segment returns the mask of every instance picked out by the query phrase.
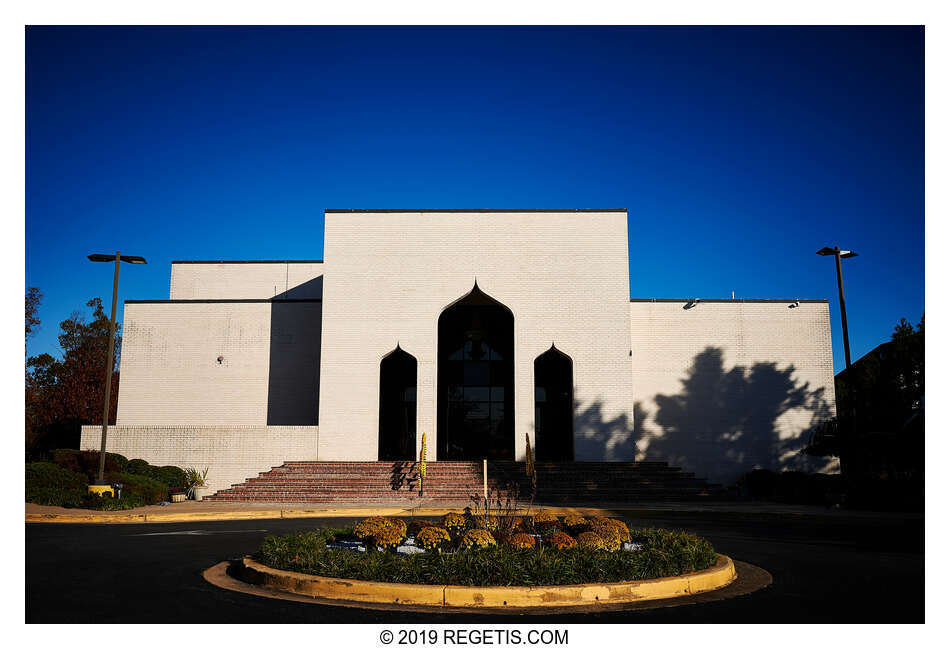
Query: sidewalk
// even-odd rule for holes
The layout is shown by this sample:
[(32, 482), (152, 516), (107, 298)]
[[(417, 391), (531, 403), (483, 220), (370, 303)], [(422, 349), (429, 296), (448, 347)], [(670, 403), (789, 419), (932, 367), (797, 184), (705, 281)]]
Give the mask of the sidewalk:
[[(115, 512), (72, 509), (26, 503), (25, 522), (30, 523), (147, 523), (289, 518), (363, 517), (374, 515), (407, 517), (418, 516), (438, 516), (451, 511), (459, 511), (471, 505), (470, 501), (454, 503), (422, 499), (409, 502), (403, 500), (371, 504), (365, 503), (232, 503), (187, 501), (163, 506), (155, 505)], [(885, 512), (872, 512), (753, 501), (606, 503), (601, 507), (535, 503), (531, 510), (543, 509), (559, 514), (575, 513), (582, 515), (628, 516), (671, 515), (719, 515), (727, 517), (817, 517), (844, 518), (921, 518), (923, 513)]]

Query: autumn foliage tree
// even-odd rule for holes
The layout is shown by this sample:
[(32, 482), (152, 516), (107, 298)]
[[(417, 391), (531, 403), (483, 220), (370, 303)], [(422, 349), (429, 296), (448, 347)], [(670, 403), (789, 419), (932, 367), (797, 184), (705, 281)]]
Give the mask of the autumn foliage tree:
[[(61, 354), (60, 360), (47, 353), (27, 358), (26, 366), (26, 447), (28, 455), (39, 455), (52, 448), (78, 448), (81, 425), (101, 423), (105, 386), (105, 366), (108, 350), (110, 324), (108, 316), (104, 313), (101, 298), (94, 298), (85, 304), (92, 310), (91, 320), (77, 312), (59, 324), (61, 332), (58, 338)], [(109, 421), (115, 423), (118, 389), (118, 372), (121, 337), (117, 325)], [(27, 335), (30, 336), (30, 293), (27, 297)], [(34, 328), (40, 324), (33, 307)]]

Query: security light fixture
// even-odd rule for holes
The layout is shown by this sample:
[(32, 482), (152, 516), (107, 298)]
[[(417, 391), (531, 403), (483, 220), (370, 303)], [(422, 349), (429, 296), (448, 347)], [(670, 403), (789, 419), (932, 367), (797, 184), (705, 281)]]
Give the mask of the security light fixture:
[(843, 283), (841, 265), (841, 259), (855, 257), (859, 254), (851, 250), (843, 250), (838, 246), (832, 247), (824, 247), (815, 253), (822, 256), (835, 256), (836, 270), (839, 298), (846, 365), (846, 368), (851, 368), (851, 363), (850, 350), (845, 305), (845, 301), (843, 293)]
[[(116, 261), (116, 255), (96, 254), (91, 254), (87, 256), (90, 261), (99, 262), (111, 262)], [(145, 258), (140, 256), (120, 256), (120, 261), (122, 261), (134, 264), (147, 264)]]
[(837, 248), (824, 247), (815, 254), (825, 256), (829, 256), (839, 254), (841, 258), (849, 258), (858, 256), (858, 253), (850, 250), (841, 250)]

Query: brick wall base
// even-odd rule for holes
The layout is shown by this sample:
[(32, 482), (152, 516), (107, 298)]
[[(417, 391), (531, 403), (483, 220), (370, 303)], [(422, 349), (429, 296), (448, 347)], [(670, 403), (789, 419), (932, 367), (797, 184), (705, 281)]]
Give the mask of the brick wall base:
[[(248, 479), (290, 460), (317, 460), (318, 426), (110, 426), (107, 437), (107, 451), (120, 454), (130, 459), (140, 458), (154, 465), (174, 465), (182, 468), (195, 467), (201, 470), (208, 466), (208, 484), (212, 493)], [(101, 426), (82, 426), (81, 450), (99, 450), (101, 443)]]

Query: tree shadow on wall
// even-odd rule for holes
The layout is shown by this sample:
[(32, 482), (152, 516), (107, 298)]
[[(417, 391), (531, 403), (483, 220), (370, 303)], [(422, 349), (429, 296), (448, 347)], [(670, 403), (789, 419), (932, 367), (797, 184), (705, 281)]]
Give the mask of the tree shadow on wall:
[(806, 441), (797, 435), (781, 440), (777, 422), (782, 415), (792, 409), (804, 409), (810, 413), (809, 427), (830, 416), (831, 412), (823, 387), (811, 390), (808, 383), (801, 384), (794, 377), (794, 364), (782, 369), (774, 362), (758, 362), (747, 368), (738, 365), (726, 372), (723, 362), (723, 352), (720, 348), (708, 347), (696, 356), (682, 383), (682, 391), (674, 395), (656, 395), (654, 399), (658, 407), (653, 420), (663, 433), (646, 437), (642, 427), (644, 411), (638, 402), (635, 407), (641, 414), (635, 418), (639, 428), (633, 436), (648, 442), (647, 456), (652, 459), (661, 459), (686, 468), (701, 466), (713, 479), (727, 480), (756, 467), (778, 470), (804, 468), (802, 456), (797, 453)]
[[(626, 413), (612, 418), (604, 417), (602, 401), (594, 401), (582, 409), (575, 404), (574, 429), (583, 433), (575, 434), (575, 459), (579, 461), (634, 461), (637, 451), (633, 425)], [(642, 408), (637, 404), (634, 411), (635, 421), (638, 410), (642, 415)]]

